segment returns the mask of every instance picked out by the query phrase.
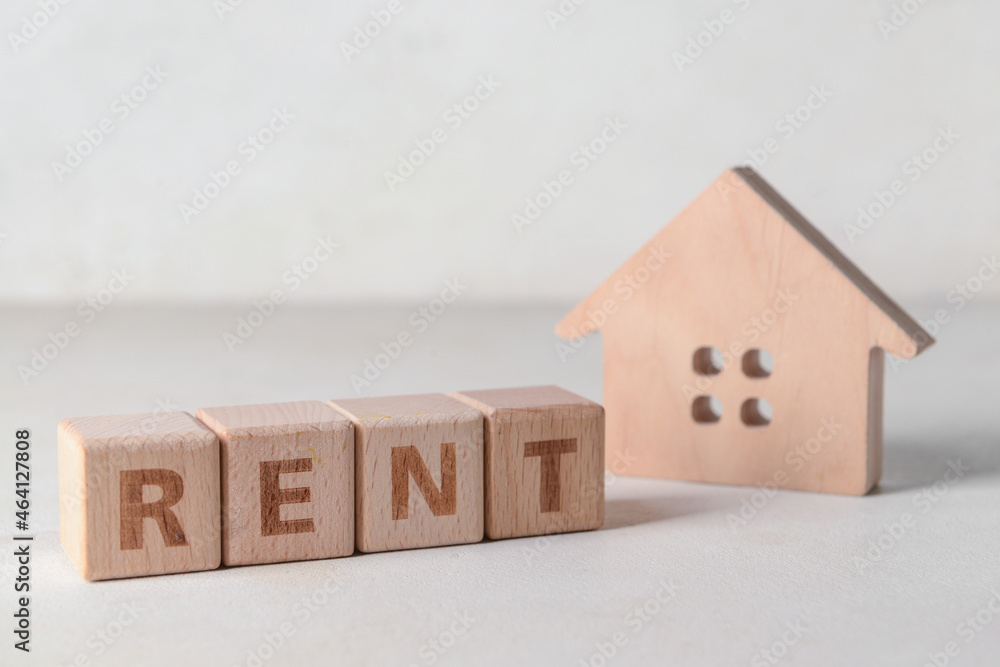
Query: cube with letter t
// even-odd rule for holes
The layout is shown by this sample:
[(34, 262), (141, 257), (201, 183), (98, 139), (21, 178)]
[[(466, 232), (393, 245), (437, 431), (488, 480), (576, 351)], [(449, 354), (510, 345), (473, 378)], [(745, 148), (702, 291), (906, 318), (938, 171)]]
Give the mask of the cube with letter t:
[(222, 485), (222, 510), (223, 524), (222, 553), (224, 565), (242, 565), (346, 556), (354, 552), (354, 436), (352, 423), (338, 412), (318, 401), (291, 402), (197, 409), (196, 416), (219, 436)]
[(89, 580), (109, 579), (218, 568), (220, 561), (220, 506), (219, 445), (217, 436), (186, 412), (64, 419), (58, 426), (58, 448), (61, 544), (81, 574)]
[(485, 529), (487, 538), (497, 539), (595, 529), (604, 525), (604, 411), (602, 406), (555, 386), (533, 387), (460, 392), (451, 396), (483, 411), (486, 417), (485, 450)]
[(328, 403), (355, 423), (357, 548), (364, 552), (371, 552), (477, 542), (483, 538), (483, 417), (479, 411), (442, 394), (336, 400)]

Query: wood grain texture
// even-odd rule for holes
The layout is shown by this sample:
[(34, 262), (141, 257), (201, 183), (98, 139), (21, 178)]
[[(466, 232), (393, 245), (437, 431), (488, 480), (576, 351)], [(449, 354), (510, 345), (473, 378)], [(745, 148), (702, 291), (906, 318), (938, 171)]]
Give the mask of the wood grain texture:
[(222, 558), (225, 565), (242, 565), (346, 556), (354, 553), (354, 425), (341, 414), (318, 400), (197, 409), (196, 416), (219, 437), (222, 484)]
[(456, 392), (450, 396), (483, 412), (485, 417), (485, 530), (488, 538), (497, 539), (595, 529), (603, 525), (605, 512), (604, 491), (604, 410), (600, 405), (556, 386), (517, 388)]
[(219, 567), (221, 550), (220, 513), (219, 445), (216, 436), (186, 412), (63, 419), (58, 428), (60, 511), (60, 542), (76, 567), (87, 580), (96, 580), (211, 569)]
[(353, 421), (355, 427), (356, 511), (357, 549), (370, 552), (477, 542), (483, 538), (483, 417), (479, 411), (441, 394), (333, 400), (328, 404)]
[[(881, 475), (883, 357), (875, 349), (909, 359), (934, 343), (930, 336), (751, 169), (742, 168), (725, 172), (558, 325), (556, 331), (563, 338), (577, 338), (599, 329), (604, 334), (607, 465), (618, 473), (744, 485), (771, 485), (782, 488), (861, 495), (872, 489)], [(773, 373), (765, 377), (744, 372), (742, 358), (756, 349), (768, 350), (775, 361)], [(774, 408), (771, 422), (760, 426), (744, 423), (744, 404), (763, 398)], [(699, 373), (696, 352), (705, 346), (719, 351), (724, 362), (718, 374)], [(717, 421), (702, 412), (713, 396), (723, 409)]]

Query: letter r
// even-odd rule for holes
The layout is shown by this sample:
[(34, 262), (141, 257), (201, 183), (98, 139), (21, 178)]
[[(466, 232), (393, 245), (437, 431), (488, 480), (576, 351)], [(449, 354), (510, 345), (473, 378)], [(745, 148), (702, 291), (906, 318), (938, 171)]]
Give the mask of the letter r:
[[(180, 523), (174, 512), (168, 508), (177, 504), (183, 496), (183, 478), (175, 471), (163, 469), (120, 470), (120, 550), (127, 550), (143, 549), (143, 519), (150, 518), (156, 520), (166, 547), (187, 546), (187, 541)], [(156, 501), (145, 504), (142, 500), (142, 491), (144, 486), (160, 486), (162, 496)]]

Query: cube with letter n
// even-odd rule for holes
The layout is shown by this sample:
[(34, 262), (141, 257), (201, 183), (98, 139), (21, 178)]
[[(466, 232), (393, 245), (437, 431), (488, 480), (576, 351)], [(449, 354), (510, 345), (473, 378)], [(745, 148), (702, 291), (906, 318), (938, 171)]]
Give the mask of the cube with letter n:
[(117, 416), (64, 419), (58, 427), (60, 542), (81, 574), (89, 580), (109, 579), (218, 568), (220, 561), (220, 507), (219, 444), (217, 436), (186, 412), (173, 412)]
[(556, 386), (531, 387), (459, 392), (451, 396), (483, 411), (486, 420), (485, 449), (485, 531), (488, 538), (497, 539), (595, 529), (604, 525), (604, 410), (602, 406)]
[(196, 416), (219, 436), (222, 483), (222, 558), (225, 565), (244, 565), (346, 556), (354, 553), (354, 436), (352, 422), (320, 401), (290, 402), (197, 409)]
[(356, 518), (357, 546), (360, 551), (370, 552), (477, 542), (483, 538), (483, 419), (479, 411), (442, 394), (419, 395), (336, 400), (328, 403), (354, 422), (356, 449)]

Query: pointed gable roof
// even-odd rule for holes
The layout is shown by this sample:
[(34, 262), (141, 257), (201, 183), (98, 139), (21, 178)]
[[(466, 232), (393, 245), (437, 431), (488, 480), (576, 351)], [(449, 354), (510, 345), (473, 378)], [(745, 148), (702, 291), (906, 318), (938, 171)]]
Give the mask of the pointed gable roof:
[[(911, 317), (878, 287), (819, 231), (750, 167), (738, 167), (726, 171), (698, 197), (727, 197), (732, 196), (753, 197), (770, 207), (818, 253), (851, 282), (877, 310), (883, 318), (882, 326), (888, 334), (874, 343), (900, 358), (913, 358), (934, 343), (934, 339)], [(564, 338), (574, 338), (591, 326), (585, 314), (612, 295), (613, 285), (633, 272), (646, 258), (651, 250), (663, 242), (671, 227), (669, 223), (585, 299), (576, 306), (556, 327), (556, 334)]]

